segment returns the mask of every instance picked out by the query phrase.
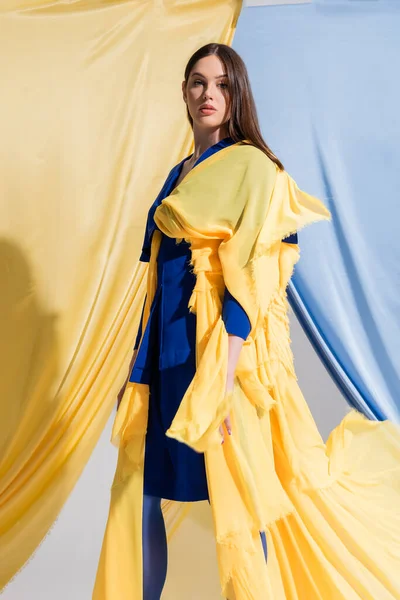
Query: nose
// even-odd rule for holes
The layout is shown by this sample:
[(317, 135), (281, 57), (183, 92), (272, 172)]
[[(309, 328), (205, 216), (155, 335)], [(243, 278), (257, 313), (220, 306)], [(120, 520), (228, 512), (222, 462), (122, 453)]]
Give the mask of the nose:
[(208, 99), (212, 100), (212, 93), (209, 87), (207, 87), (204, 91), (204, 98), (205, 100)]

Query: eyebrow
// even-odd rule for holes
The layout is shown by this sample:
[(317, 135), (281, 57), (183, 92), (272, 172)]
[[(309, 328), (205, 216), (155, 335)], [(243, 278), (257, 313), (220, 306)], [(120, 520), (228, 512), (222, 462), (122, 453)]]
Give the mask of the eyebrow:
[[(196, 76), (194, 75), (200, 76), (204, 78), (207, 78), (204, 75), (198, 72), (193, 72), (191, 76)], [(223, 75), (216, 76), (216, 79), (224, 77), (227, 77), (227, 74), (221, 74)]]

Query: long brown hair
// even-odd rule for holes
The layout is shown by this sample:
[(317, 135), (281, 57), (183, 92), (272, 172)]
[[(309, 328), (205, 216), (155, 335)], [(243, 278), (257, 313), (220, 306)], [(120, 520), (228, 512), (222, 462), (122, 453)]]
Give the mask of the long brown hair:
[[(184, 73), (185, 83), (187, 84), (191, 71), (198, 60), (210, 55), (217, 55), (224, 66), (227, 74), (229, 92), (231, 105), (231, 117), (228, 123), (229, 136), (236, 142), (248, 140), (267, 155), (282, 171), (285, 167), (268, 146), (264, 140), (261, 133), (255, 104), (249, 80), (247, 69), (244, 62), (237, 52), (227, 45), (220, 43), (210, 43), (201, 47), (192, 55), (187, 64)], [(193, 129), (193, 120), (186, 106), (189, 122)]]

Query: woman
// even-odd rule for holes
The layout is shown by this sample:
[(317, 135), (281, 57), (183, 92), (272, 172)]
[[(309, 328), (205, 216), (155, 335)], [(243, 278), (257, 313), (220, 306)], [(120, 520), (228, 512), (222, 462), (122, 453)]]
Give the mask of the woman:
[[(393, 556), (382, 561), (371, 529), (349, 512), (356, 498), (341, 495), (348, 472), (346, 445), (333, 437), (328, 455), (296, 382), (290, 345), (285, 289), (299, 256), (296, 231), (308, 223), (331, 217), (321, 202), (300, 190), (261, 137), (245, 64), (234, 50), (222, 44), (209, 44), (199, 49), (187, 63), (182, 91), (195, 141), (194, 153), (173, 168), (149, 212), (141, 259), (149, 265), (146, 297), (127, 384), (121, 390), (112, 441), (121, 447), (113, 486), (110, 513), (93, 598), (159, 600), (167, 571), (167, 546), (161, 499), (183, 502), (210, 500), (213, 514), (222, 591), (229, 599), (312, 598), (400, 598), (400, 585), (395, 583)], [(360, 448), (380, 447), (379, 469), (389, 467), (399, 480), (400, 437), (392, 432), (389, 424), (372, 424), (354, 411), (341, 424), (342, 430), (362, 433)], [(354, 526), (363, 546), (344, 564), (342, 556), (346, 549), (346, 535), (337, 536), (337, 524), (345, 531)], [(394, 484), (385, 505), (391, 516), (391, 548), (398, 548), (400, 536)], [(319, 538), (313, 528), (322, 526), (336, 509), (341, 515)], [(369, 475), (377, 483), (374, 469), (363, 473), (365, 489), (369, 488)], [(362, 569), (359, 585), (354, 585), (352, 570)], [(383, 522), (374, 515), (375, 529), (382, 532)], [(357, 499), (366, 507), (372, 499), (364, 495)]]

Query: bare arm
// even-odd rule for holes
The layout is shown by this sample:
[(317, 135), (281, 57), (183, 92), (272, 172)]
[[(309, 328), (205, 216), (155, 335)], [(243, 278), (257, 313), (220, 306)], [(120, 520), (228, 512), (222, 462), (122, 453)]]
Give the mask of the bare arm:
[[(238, 336), (229, 334), (228, 339), (228, 367), (226, 388), (225, 393), (232, 390), (234, 385), (234, 376), (236, 367), (239, 357), (244, 341), (244, 339)], [(224, 422), (227, 431), (230, 436), (231, 434), (231, 425), (230, 416), (228, 415)], [(222, 436), (222, 440), (221, 443), (224, 443), (224, 437), (225, 439), (223, 424), (220, 427), (220, 432)]]

